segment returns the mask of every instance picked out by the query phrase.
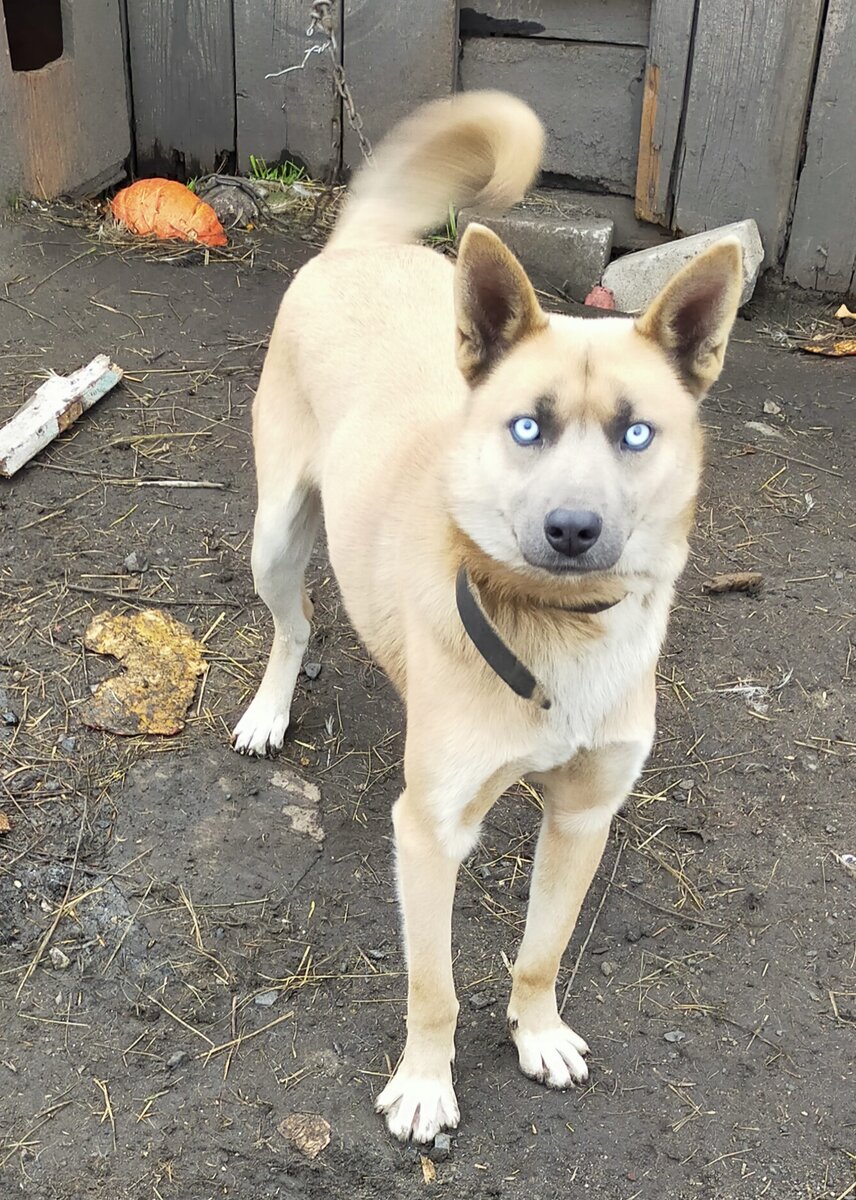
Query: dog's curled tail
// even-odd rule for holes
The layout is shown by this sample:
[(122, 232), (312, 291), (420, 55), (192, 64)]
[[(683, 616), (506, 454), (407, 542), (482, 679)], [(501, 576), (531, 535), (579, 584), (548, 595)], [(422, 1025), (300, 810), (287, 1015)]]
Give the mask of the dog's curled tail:
[(519, 99), (498, 91), (473, 91), (425, 105), (394, 128), (376, 150), (374, 165), (366, 163), (356, 176), (342, 214), (328, 244), (331, 250), (376, 244), (399, 244), (414, 241), (421, 233), (444, 223), (451, 204), (455, 209), (476, 205), (483, 211), (502, 212), (521, 199), (536, 174), (541, 161), (544, 133), (536, 114)]

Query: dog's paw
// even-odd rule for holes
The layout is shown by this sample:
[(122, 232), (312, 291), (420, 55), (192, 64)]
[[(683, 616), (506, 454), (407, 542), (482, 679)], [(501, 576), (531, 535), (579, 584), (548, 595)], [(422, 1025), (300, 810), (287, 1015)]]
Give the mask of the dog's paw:
[(589, 1052), (588, 1044), (563, 1022), (558, 1021), (555, 1025), (539, 1030), (527, 1030), (510, 1022), (510, 1033), (518, 1051), (520, 1069), (527, 1076), (551, 1088), (566, 1089), (586, 1081), (588, 1077), (588, 1069), (583, 1056)]
[(277, 751), (282, 747), (289, 722), (289, 711), (280, 708), (257, 695), (246, 712), (235, 727), (232, 736), (232, 746), (238, 753), (261, 756)]
[(402, 1142), (412, 1138), (415, 1142), (424, 1143), (432, 1141), (438, 1132), (445, 1128), (457, 1128), (460, 1118), (459, 1109), (453, 1086), (450, 1066), (438, 1076), (415, 1075), (405, 1070), (403, 1064), (377, 1098), (375, 1106), (377, 1111), (384, 1114), (389, 1131)]

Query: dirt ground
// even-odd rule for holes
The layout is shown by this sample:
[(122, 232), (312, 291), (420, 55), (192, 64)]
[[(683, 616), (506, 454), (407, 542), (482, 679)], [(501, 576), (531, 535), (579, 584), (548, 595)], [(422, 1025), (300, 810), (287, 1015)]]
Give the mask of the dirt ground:
[[(248, 553), (254, 501), (248, 409), (281, 291), (312, 248), (304, 239), (260, 236), (207, 263), (198, 251), (145, 253), (98, 239), (87, 222), (64, 224), (35, 209), (0, 220), (0, 418), (8, 417), (51, 367), (65, 373), (105, 350), (127, 370), (126, 381), (0, 491), (0, 811), (12, 828), (0, 837), (0, 1170), (2, 1193), (51, 1200), (261, 1200), (276, 1197), (411, 1197), (432, 1189), (460, 1197), (588, 1195), (618, 1200), (749, 1200), (756, 1197), (839, 1200), (856, 1195), (854, 878), (838, 855), (855, 852), (853, 704), (855, 361), (826, 361), (792, 351), (786, 334), (831, 311), (783, 294), (755, 304), (738, 324), (726, 373), (706, 407), (710, 456), (691, 564), (682, 583), (660, 676), (659, 742), (634, 796), (618, 821), (560, 978), (571, 1022), (592, 1044), (592, 1077), (584, 1091), (552, 1094), (521, 1076), (503, 1028), (508, 972), (522, 928), (538, 811), (536, 797), (521, 790), (498, 805), (461, 877), (454, 928), (461, 1006), (456, 1077), (463, 1124), (436, 1163), (389, 1139), (372, 1103), (402, 1046), (405, 981), (394, 892), (389, 811), (401, 783), (402, 709), (347, 624), (322, 549), (312, 564), (317, 624), (297, 696), (296, 721), (278, 762), (243, 760), (229, 751), (228, 732), (260, 678), (269, 635), (268, 616), (253, 594)], [(135, 612), (142, 606), (166, 608), (205, 642), (208, 668), (183, 733), (173, 738), (122, 739), (85, 728), (79, 706), (116, 664), (83, 649), (82, 634), (95, 612)], [(321, 1114), (331, 1125), (330, 1145), (310, 1161), (277, 1128), (291, 1113)], [(701, 585), (718, 572), (744, 569), (764, 574), (762, 594), (706, 596)], [(131, 552), (149, 563), (142, 575), (122, 567)], [(175, 479), (217, 487), (140, 486)], [(318, 354), (331, 352), (319, 327)]]

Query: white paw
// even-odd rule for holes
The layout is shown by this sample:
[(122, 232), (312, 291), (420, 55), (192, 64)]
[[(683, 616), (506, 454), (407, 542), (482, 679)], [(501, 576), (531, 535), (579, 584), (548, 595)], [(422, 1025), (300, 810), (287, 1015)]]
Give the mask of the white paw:
[(377, 1111), (385, 1114), (388, 1130), (399, 1140), (406, 1141), (410, 1138), (423, 1144), (432, 1141), (438, 1132), (445, 1128), (457, 1128), (460, 1116), (451, 1076), (451, 1065), (439, 1076), (412, 1075), (402, 1065), (377, 1098), (375, 1106)]
[(520, 1069), (525, 1075), (552, 1088), (565, 1089), (588, 1080), (588, 1069), (583, 1057), (589, 1052), (588, 1044), (563, 1022), (559, 1021), (554, 1025), (537, 1031), (529, 1031), (511, 1026), (510, 1031), (518, 1051)]
[(284, 710), (273, 703), (267, 701), (258, 693), (250, 706), (237, 724), (232, 735), (232, 746), (238, 753), (263, 756), (282, 747), (289, 722), (289, 709)]

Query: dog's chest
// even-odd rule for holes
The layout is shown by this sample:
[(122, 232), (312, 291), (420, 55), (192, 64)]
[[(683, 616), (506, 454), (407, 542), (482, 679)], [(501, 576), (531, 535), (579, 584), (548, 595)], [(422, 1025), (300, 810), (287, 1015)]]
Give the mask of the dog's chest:
[(552, 705), (539, 725), (528, 770), (545, 771), (563, 764), (578, 751), (614, 740), (636, 739), (653, 733), (653, 702), (640, 706), (639, 696), (659, 654), (666, 631), (670, 596), (655, 597), (644, 605), (635, 598), (628, 600), (625, 610), (615, 609), (607, 616), (605, 636), (591, 642), (579, 653), (565, 658), (558, 655), (545, 656), (538, 674)]

